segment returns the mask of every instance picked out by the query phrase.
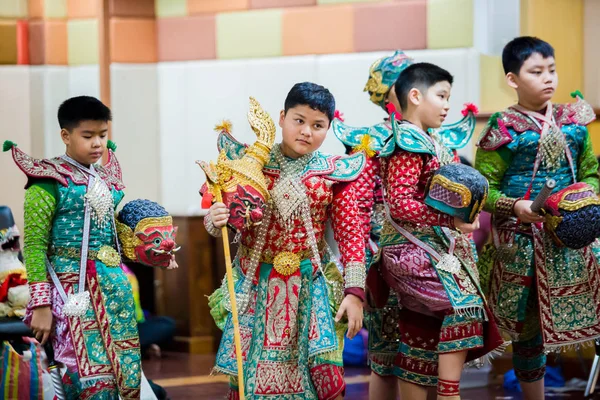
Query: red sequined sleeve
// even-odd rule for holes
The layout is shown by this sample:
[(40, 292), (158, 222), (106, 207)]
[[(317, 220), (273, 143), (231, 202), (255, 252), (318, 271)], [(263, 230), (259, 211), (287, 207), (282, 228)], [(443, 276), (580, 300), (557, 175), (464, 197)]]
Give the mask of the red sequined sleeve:
[(420, 181), (426, 181), (422, 175), (431, 175), (435, 166), (429, 165), (425, 166), (423, 157), (419, 154), (403, 151), (397, 151), (388, 161), (385, 183), (386, 193), (386, 200), (389, 206), (392, 219), (433, 226), (441, 226), (454, 227), (453, 218), (446, 214), (440, 213), (423, 203), (424, 195), (424, 188), (419, 186)]
[(353, 288), (357, 288), (364, 289), (366, 276), (365, 267), (365, 247), (364, 238), (359, 217), (358, 205), (355, 188), (356, 181), (349, 183), (338, 183), (333, 186), (334, 196), (331, 208), (331, 218), (334, 237), (339, 246), (341, 261), (344, 266), (344, 271), (345, 285), (346, 289)]
[(362, 172), (353, 185), (355, 189), (358, 205), (358, 210), (363, 231), (365, 243), (368, 243), (371, 229), (371, 220), (373, 212), (374, 200), (375, 178), (379, 170), (379, 160), (375, 158), (367, 158), (366, 164)]

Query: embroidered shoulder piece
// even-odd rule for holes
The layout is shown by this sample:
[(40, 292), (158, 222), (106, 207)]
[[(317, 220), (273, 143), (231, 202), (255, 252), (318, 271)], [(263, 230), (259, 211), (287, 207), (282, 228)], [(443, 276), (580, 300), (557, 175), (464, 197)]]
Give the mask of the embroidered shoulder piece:
[(101, 178), (105, 181), (109, 188), (113, 188), (117, 190), (123, 190), (125, 186), (122, 181), (122, 171), (119, 163), (115, 153), (110, 147), (108, 150), (108, 155), (106, 164), (102, 166), (96, 166), (96, 169)]
[(539, 130), (533, 122), (523, 114), (512, 108), (508, 108), (503, 112), (498, 112), (492, 115), (489, 120), (487, 125), (482, 132), (478, 140), (477, 146), (484, 150), (491, 151), (496, 150), (505, 145), (513, 141), (513, 137), (507, 129), (511, 128), (518, 132), (522, 132), (533, 129)]
[(426, 136), (424, 132), (415, 126), (409, 123), (398, 123), (392, 117), (392, 123), (394, 134), (395, 143), (403, 150), (413, 153), (421, 153), (425, 154), (436, 155), (436, 150), (432, 140)]
[(345, 156), (328, 156), (334, 158), (335, 158), (335, 170), (327, 176), (328, 178), (335, 181), (341, 181), (346, 182), (355, 180), (363, 170), (365, 166), (367, 158), (365, 152), (358, 152)]
[(217, 142), (217, 147), (220, 152), (224, 150), (228, 159), (233, 160), (237, 159), (241, 159), (245, 153), (247, 147), (248, 146), (238, 141), (231, 135), (229, 131), (224, 129), (220, 131)]
[(575, 124), (585, 126), (591, 123), (597, 118), (593, 108), (583, 97), (579, 91), (571, 93), (572, 96), (577, 98), (576, 102), (567, 104), (554, 105), (554, 117), (558, 125), (562, 125)]
[[(329, 155), (316, 151), (303, 172), (302, 179), (307, 179), (313, 176), (321, 175), (326, 175), (326, 178), (336, 181), (352, 181), (361, 173), (366, 163), (366, 156), (364, 152), (360, 151), (347, 156), (343, 156)], [(218, 138), (217, 146), (220, 152), (224, 151), (227, 158), (233, 160), (242, 158), (248, 146), (236, 140), (230, 133), (230, 126), (220, 126), (214, 129), (220, 131)], [(273, 176), (278, 176), (280, 172), (280, 168), (272, 150), (269, 159), (263, 168), (263, 173)]]
[[(357, 178), (364, 168), (366, 161), (366, 155), (362, 152), (342, 156), (336, 155), (329, 155), (316, 151), (305, 168), (301, 177), (302, 181), (314, 176), (323, 176), (330, 180), (343, 182), (352, 181)], [(280, 174), (280, 168), (272, 152), (271, 157), (263, 169), (263, 173), (276, 177)]]
[[(529, 130), (540, 132), (539, 127), (528, 117), (514, 108), (510, 107), (502, 113), (497, 113), (493, 114), (481, 135), (477, 145), (484, 150), (495, 150), (511, 142), (514, 139), (508, 130), (509, 128), (518, 133), (521, 133)], [(564, 104), (553, 104), (553, 111), (554, 119), (559, 126), (571, 124), (586, 125), (595, 120), (596, 116), (592, 106), (584, 100), (580, 92), (576, 91), (570, 95), (577, 98), (576, 103)]]
[(451, 150), (456, 150), (464, 148), (467, 145), (471, 138), (475, 129), (476, 121), (475, 114), (468, 110), (465, 116), (459, 121), (452, 124), (444, 125), (437, 129), (429, 130), (439, 137), (440, 143)]
[[(67, 178), (79, 185), (83, 185), (87, 184), (88, 179), (79, 169), (75, 168), (59, 157), (48, 159), (36, 159), (28, 155), (19, 149), (15, 143), (6, 141), (4, 144), (4, 151), (12, 150), (12, 155), (15, 162), (19, 168), (30, 178), (37, 178), (54, 179), (65, 187), (69, 184)], [(121, 170), (118, 162), (111, 149), (108, 149), (108, 164), (104, 167), (98, 167), (98, 173), (105, 181), (109, 187), (121, 190), (124, 186), (121, 181)]]
[(332, 126), (335, 136), (345, 145), (350, 147), (356, 152), (360, 152), (364, 151), (368, 157), (389, 155), (394, 151), (393, 133), (390, 122), (385, 122), (369, 127), (352, 127), (345, 124), (340, 119), (334, 119)]

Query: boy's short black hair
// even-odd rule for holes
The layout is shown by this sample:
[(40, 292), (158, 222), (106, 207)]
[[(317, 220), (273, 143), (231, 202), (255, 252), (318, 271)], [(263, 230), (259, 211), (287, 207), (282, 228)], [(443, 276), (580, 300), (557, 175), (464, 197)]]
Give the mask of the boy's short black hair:
[(111, 110), (99, 100), (90, 96), (76, 96), (68, 99), (61, 104), (58, 110), (58, 119), (61, 129), (71, 130), (75, 128), (83, 121), (102, 121), (107, 122), (112, 120)]
[(411, 89), (418, 88), (423, 94), (432, 86), (440, 82), (447, 81), (451, 86), (453, 83), (453, 76), (446, 70), (434, 64), (422, 62), (413, 64), (409, 66), (401, 72), (395, 84), (395, 91), (399, 101), (402, 110), (406, 111), (408, 103), (408, 95)]
[(330, 122), (333, 120), (335, 112), (335, 99), (329, 90), (322, 86), (309, 82), (296, 83), (287, 95), (284, 106), (285, 114), (291, 108), (300, 105), (306, 105), (313, 109), (324, 113), (328, 118)]
[(505, 74), (511, 73), (518, 75), (522, 66), (527, 59), (535, 53), (541, 54), (543, 58), (554, 57), (554, 48), (548, 43), (536, 37), (526, 36), (522, 36), (514, 39), (505, 45), (502, 54), (502, 63)]

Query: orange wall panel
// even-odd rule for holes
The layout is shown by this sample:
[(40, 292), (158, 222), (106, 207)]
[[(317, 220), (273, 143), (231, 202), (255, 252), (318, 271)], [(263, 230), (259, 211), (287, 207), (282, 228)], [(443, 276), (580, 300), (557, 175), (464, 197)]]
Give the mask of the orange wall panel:
[(45, 41), (44, 22), (40, 21), (30, 21), (29, 26), (29, 57), (31, 65), (40, 65), (45, 64)]
[(29, 61), (31, 65), (41, 65), (45, 64), (60, 65), (68, 65), (67, 36), (67, 28), (66, 21), (29, 21)]
[(406, 50), (415, 49), (425, 49), (427, 45), (427, 4), (423, 1), (403, 1), (393, 3), (355, 4), (354, 21), (354, 51), (361, 52), (402, 49)]
[(350, 5), (336, 5), (288, 9), (283, 11), (282, 29), (283, 33), (283, 55), (319, 54), (340, 53), (354, 52), (354, 8)]
[(217, 13), (244, 10), (249, 8), (249, 0), (188, 0), (187, 3), (188, 13), (191, 15), (196, 14)]
[(43, 18), (44, 16), (44, 9), (43, 0), (29, 0), (28, 5), (29, 18)]
[(99, 7), (98, 0), (67, 0), (67, 17), (71, 19), (75, 18), (78, 19), (93, 18), (97, 16)]
[(24, 20), (18, 20), (17, 23), (17, 60), (17, 64), (22, 65), (29, 65), (29, 32), (28, 21)]
[(156, 23), (154, 19), (112, 18), (110, 22), (111, 31), (110, 36), (111, 61), (119, 63), (153, 63), (157, 61), (157, 52)]
[(161, 18), (157, 19), (158, 61), (180, 61), (191, 60), (212, 59), (216, 58), (216, 46), (215, 17), (211, 15), (201, 16), (181, 17), (173, 18)]
[(45, 54), (46, 64), (60, 65), (64, 65), (68, 64), (68, 38), (66, 21), (45, 21)]
[(110, 0), (109, 7), (109, 12), (111, 16), (120, 17), (154, 18), (155, 14), (155, 4), (154, 0)]
[(294, 7), (305, 6), (316, 6), (316, 0), (250, 0), (249, 7), (253, 9), (268, 8)]

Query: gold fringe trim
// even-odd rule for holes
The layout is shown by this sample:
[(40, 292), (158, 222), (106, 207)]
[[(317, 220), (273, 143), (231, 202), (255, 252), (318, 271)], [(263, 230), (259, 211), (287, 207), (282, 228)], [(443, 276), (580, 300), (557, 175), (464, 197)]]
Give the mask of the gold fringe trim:
[(501, 356), (506, 350), (508, 346), (513, 343), (510, 341), (505, 341), (505, 342), (489, 353), (479, 358), (464, 364), (463, 370), (470, 367), (481, 368), (488, 364), (491, 364), (493, 360), (497, 357)]
[(544, 345), (544, 351), (546, 354), (553, 353), (564, 353), (570, 351), (577, 351), (581, 349), (592, 347), (595, 345), (595, 340), (599, 338), (586, 338), (569, 344), (561, 345)]
[(483, 306), (467, 306), (469, 307), (457, 308), (453, 309), (457, 315), (465, 317), (472, 319), (483, 319), (484, 321), (488, 321), (488, 317)]

